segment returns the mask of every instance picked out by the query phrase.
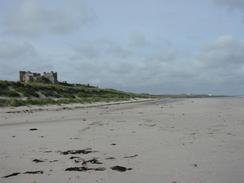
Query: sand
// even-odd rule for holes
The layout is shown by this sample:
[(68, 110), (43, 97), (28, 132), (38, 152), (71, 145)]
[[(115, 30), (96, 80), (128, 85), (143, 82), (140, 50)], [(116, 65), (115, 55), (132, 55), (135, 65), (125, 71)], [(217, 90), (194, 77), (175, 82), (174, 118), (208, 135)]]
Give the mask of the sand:
[(130, 103), (111, 105), (100, 105), (76, 107), (54, 106), (42, 108), (38, 107), (4, 108), (0, 109), (0, 183), (48, 183), (79, 182), (92, 183), (96, 182), (113, 183), (163, 183), (244, 183), (244, 98), (210, 98), (208, 99), (176, 99), (150, 100), (138, 103)]

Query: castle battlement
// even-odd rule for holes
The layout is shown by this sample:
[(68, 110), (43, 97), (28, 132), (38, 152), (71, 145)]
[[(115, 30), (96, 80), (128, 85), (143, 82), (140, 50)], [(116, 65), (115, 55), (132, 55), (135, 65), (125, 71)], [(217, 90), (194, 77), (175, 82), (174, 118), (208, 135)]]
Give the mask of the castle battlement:
[(35, 73), (30, 71), (21, 71), (19, 72), (20, 82), (28, 83), (29, 82), (40, 81), (44, 81), (46, 80), (47, 82), (54, 83), (58, 83), (57, 74), (57, 72), (52, 72), (54, 71), (48, 72), (44, 72), (43, 74), (39, 73)]

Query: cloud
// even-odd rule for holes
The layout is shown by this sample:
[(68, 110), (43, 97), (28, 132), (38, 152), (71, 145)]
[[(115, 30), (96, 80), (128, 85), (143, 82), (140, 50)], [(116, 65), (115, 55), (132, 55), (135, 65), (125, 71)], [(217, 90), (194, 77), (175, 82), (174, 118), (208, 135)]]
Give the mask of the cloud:
[[(196, 93), (206, 93), (211, 92), (216, 93), (233, 92), (238, 93), (237, 86), (239, 86), (239, 91), (243, 91), (242, 83), (244, 82), (244, 41), (235, 38), (229, 35), (224, 35), (203, 46), (196, 54), (187, 54), (182, 50), (178, 50), (170, 46), (166, 47), (164, 44), (160, 47), (152, 41), (140, 45), (140, 49), (136, 46), (131, 44), (130, 37), (126, 45), (111, 41), (107, 41), (103, 42), (95, 40), (88, 44), (84, 43), (73, 49), (72, 63), (76, 65), (75, 68), (67, 62), (66, 68), (70, 69), (75, 76), (70, 75), (70, 78), (76, 78), (78, 81), (87, 82), (104, 87), (112, 87), (134, 91), (142, 91), (156, 93), (179, 93), (183, 92)], [(93, 53), (97, 57), (90, 57), (83, 53), (80, 49), (85, 50), (89, 53)], [(118, 51), (113, 52), (113, 47), (122, 52), (130, 53), (125, 57), (121, 57), (122, 54)], [(141, 51), (146, 47), (148, 52)], [(228, 85), (232, 88), (225, 89)], [(108, 47), (103, 45), (109, 45)]]
[(239, 65), (240, 65), (244, 64), (244, 42), (240, 40), (238, 40), (231, 36), (227, 35), (226, 36), (222, 36), (213, 42), (205, 46), (199, 56), (200, 61), (201, 59), (202, 64), (208, 67), (215, 67), (213, 66), (223, 67), (223, 68), (232, 66), (239, 67)]
[[(60, 80), (66, 80), (70, 82), (88, 83), (102, 87), (114, 88), (131, 91), (157, 93), (198, 93), (241, 94), (244, 90), (244, 40), (240, 40), (230, 35), (223, 35), (205, 45), (195, 54), (189, 54), (182, 50), (176, 49), (171, 46), (160, 45), (152, 40), (145, 42), (138, 47), (132, 44), (130, 36), (123, 44), (118, 42), (107, 39), (95, 39), (92, 41), (81, 40), (79, 44), (74, 45), (63, 54), (54, 53), (50, 55), (44, 54), (36, 47), (31, 43), (12, 40), (0, 40), (0, 72), (1, 79), (18, 79), (18, 70), (30, 70), (40, 72), (51, 70), (58, 71)], [(143, 51), (146, 47), (147, 51)]]
[(216, 4), (227, 8), (231, 10), (235, 10), (240, 12), (242, 15), (244, 19), (244, 1), (242, 0), (213, 0)]
[(82, 1), (76, 0), (69, 1), (61, 0), (54, 0), (51, 2), (47, 0), (40, 1), (38, 0), (20, 0), (13, 6), (9, 9), (7, 14), (4, 18), (4, 23), (5, 33), (21, 36), (34, 36), (41, 35), (46, 33), (59, 34), (63, 34), (73, 32), (78, 30), (84, 26), (88, 24), (93, 20), (94, 16), (86, 7)]
[(230, 8), (242, 10), (243, 12), (244, 8), (244, 1), (242, 0), (213, 0), (214, 2), (220, 5), (222, 5)]
[(23, 57), (30, 56), (30, 57), (36, 55), (34, 47), (30, 44), (26, 42), (20, 42), (22, 43), (15, 41), (17, 42), (13, 42), (15, 43), (6, 40), (2, 40), (1, 42), (0, 40), (0, 59), (2, 60), (6, 60), (6, 62), (15, 59), (19, 59)]
[[(73, 70), (71, 75), (68, 77), (80, 79), (84, 82), (89, 82), (93, 84), (105, 87), (113, 87), (123, 89), (138, 91), (143, 87), (143, 90), (150, 90), (149, 86), (161, 85), (164, 81), (168, 80), (172, 77), (177, 81), (177, 77), (182, 78), (182, 76), (190, 75), (187, 72), (189, 71), (184, 55), (179, 52), (175, 49), (170, 47), (166, 47), (164, 43), (160, 46), (152, 41), (140, 41), (148, 39), (140, 35), (140, 40), (136, 39), (131, 40), (131, 37), (128, 38), (127, 43), (120, 43), (106, 39), (103, 39), (91, 41), (80, 41), (81, 43), (73, 48), (73, 54), (70, 58), (71, 62), (76, 65), (75, 69), (69, 62), (66, 62), (66, 68)], [(181, 75), (176, 75), (175, 72), (181, 72)], [(135, 41), (138, 43), (136, 44), (130, 44)]]
[(221, 36), (221, 37), (209, 44), (204, 46), (200, 53), (194, 58), (199, 72), (198, 77), (200, 81), (204, 81), (210, 85), (213, 84), (213, 87), (219, 87), (223, 90), (232, 90), (227, 87), (233, 87), (234, 82), (236, 86), (239, 86), (239, 91), (231, 91), (234, 92), (243, 92), (244, 87), (242, 86), (244, 81), (244, 41), (235, 38), (231, 36)]
[(31, 44), (27, 42), (19, 42), (15, 40), (4, 39), (0, 39), (0, 77), (1, 79), (10, 80), (16, 80), (18, 77), (18, 72), (21, 70), (27, 70), (40, 71), (53, 68), (52, 64), (48, 58), (43, 58), (43, 56), (37, 52), (36, 48)]
[(132, 33), (129, 37), (129, 44), (131, 47), (138, 48), (142, 48), (146, 47), (151, 46), (151, 44), (149, 40), (145, 38), (146, 37), (142, 34), (138, 33)]

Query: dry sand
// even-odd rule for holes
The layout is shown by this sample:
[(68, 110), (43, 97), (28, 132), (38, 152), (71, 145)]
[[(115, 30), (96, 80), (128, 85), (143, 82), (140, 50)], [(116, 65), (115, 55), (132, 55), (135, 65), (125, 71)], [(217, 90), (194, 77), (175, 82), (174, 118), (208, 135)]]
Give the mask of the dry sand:
[[(244, 183), (244, 98), (212, 98), (210, 99), (168, 99), (107, 106), (105, 105), (87, 108), (57, 108), (53, 107), (42, 110), (30, 110), (30, 108), (5, 108), (0, 110), (0, 183), (56, 183), (77, 182), (92, 183), (96, 182), (113, 183), (204, 183)], [(78, 171), (64, 171), (67, 170), (80, 170)], [(12, 174), (13, 176), (3, 178)], [(123, 166), (113, 168), (115, 166)]]

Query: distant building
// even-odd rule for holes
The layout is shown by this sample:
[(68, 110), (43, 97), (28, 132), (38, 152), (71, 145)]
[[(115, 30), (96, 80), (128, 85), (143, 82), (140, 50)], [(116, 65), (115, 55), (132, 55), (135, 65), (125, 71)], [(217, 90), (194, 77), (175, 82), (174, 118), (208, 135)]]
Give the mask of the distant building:
[(57, 74), (57, 72), (52, 72), (54, 71), (48, 72), (44, 72), (42, 76), (40, 73), (35, 73), (28, 71), (20, 71), (19, 74), (20, 78), (20, 82), (28, 83), (29, 82), (39, 81), (46, 82), (44, 81), (51, 83), (58, 83)]
[(50, 71), (52, 72), (45, 72), (43, 73), (43, 77), (47, 79), (52, 83), (57, 83), (58, 82), (57, 77), (57, 72)]

